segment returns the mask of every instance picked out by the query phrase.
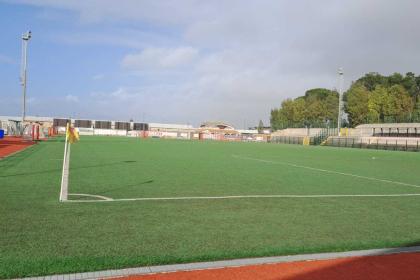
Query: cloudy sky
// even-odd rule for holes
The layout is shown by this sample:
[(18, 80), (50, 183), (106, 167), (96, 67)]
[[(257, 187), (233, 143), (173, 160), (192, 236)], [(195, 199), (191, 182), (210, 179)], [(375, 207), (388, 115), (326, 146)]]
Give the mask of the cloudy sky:
[(133, 118), (138, 121), (198, 124), (206, 120), (224, 120), (238, 127), (257, 125), (259, 118), (268, 124), (270, 108), (279, 106), (283, 99), (302, 95), (307, 89), (315, 87), (337, 88), (337, 67), (344, 67), (346, 87), (355, 79), (367, 72), (375, 71), (385, 74), (413, 71), (420, 74), (420, 38), (418, 34), (420, 1), (356, 0), (285, 1), (277, 0), (219, 0), (209, 1), (179, 0), (175, 1), (101, 0), (68, 1), (64, 0), (0, 0), (0, 115), (20, 115), (21, 90), (18, 81), (21, 50), (20, 34), (29, 29), (34, 33), (29, 48), (28, 109), (30, 115), (126, 120)]

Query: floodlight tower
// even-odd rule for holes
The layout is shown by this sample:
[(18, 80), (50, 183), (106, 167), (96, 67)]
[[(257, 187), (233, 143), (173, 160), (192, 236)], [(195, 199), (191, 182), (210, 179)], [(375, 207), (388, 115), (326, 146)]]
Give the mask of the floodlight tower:
[(343, 92), (342, 94), (343, 89), (344, 73), (342, 68), (340, 68), (338, 69), (339, 81), (339, 99), (338, 118), (337, 126), (338, 130), (338, 135), (341, 136), (340, 130), (341, 126), (342, 116), (342, 98)]
[(27, 74), (27, 51), (28, 43), (31, 38), (31, 31), (28, 31), (22, 35), (22, 55), (21, 68), (20, 79), (22, 87), (23, 94), (22, 115), (22, 130), (23, 128), (23, 124), (25, 120), (26, 110), (26, 94)]

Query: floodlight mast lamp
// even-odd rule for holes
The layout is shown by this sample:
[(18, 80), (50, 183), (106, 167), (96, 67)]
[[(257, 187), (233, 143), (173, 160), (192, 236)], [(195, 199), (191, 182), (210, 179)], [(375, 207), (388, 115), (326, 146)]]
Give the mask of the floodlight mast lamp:
[(22, 130), (23, 128), (23, 124), (25, 120), (26, 112), (26, 95), (27, 75), (27, 51), (28, 43), (31, 38), (31, 31), (28, 31), (22, 35), (22, 57), (21, 72), (20, 77), (22, 88), (23, 93), (22, 110)]
[(339, 99), (338, 118), (337, 126), (338, 130), (338, 135), (341, 136), (341, 131), (340, 133), (342, 118), (342, 98), (343, 92), (342, 94), (343, 89), (343, 85), (344, 73), (342, 68), (340, 68), (338, 69), (339, 81)]

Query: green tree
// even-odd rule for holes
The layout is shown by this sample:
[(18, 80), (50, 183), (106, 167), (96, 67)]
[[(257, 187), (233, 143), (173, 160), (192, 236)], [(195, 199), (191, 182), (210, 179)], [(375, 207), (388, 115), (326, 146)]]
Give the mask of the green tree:
[(420, 122), (420, 96), (417, 96), (415, 104), (413, 109), (412, 120), (412, 121), (416, 122)]
[(376, 87), (378, 85), (385, 85), (387, 81), (387, 78), (375, 72), (364, 74), (366, 75), (361, 78), (359, 78), (356, 82), (356, 83), (360, 83), (365, 86), (365, 88), (369, 91), (373, 91)]
[(420, 87), (419, 89), (420, 84), (417, 84), (416, 77), (414, 73), (412, 72), (407, 72), (401, 84), (407, 91), (412, 98), (413, 96), (413, 101), (415, 101), (415, 99), (414, 99), (420, 92)]
[(317, 88), (306, 91), (304, 98), (306, 110), (305, 111), (305, 119), (313, 126), (323, 126), (327, 120), (335, 122), (338, 116), (338, 94), (336, 91), (332, 91), (328, 89), (322, 88)]
[(297, 126), (302, 126), (306, 118), (306, 103), (304, 99), (302, 98), (298, 98), (294, 100), (294, 111), (293, 120), (292, 120), (296, 127)]
[(368, 118), (369, 122), (376, 122), (383, 123), (385, 119), (385, 112), (388, 112), (388, 105), (389, 95), (387, 89), (383, 86), (378, 85), (375, 89), (369, 96), (368, 103)]
[(330, 95), (332, 91), (328, 89), (322, 88), (314, 88), (316, 89), (311, 89), (305, 92), (305, 94), (304, 99), (310, 101), (311, 99), (314, 100), (324, 100)]
[(345, 111), (347, 112), (350, 126), (356, 126), (364, 123), (368, 120), (369, 110), (368, 104), (369, 100), (369, 95), (370, 93), (366, 87), (361, 83), (356, 83), (346, 92), (345, 97), (346, 95)]
[(263, 133), (264, 129), (264, 125), (262, 121), (263, 120), (260, 120), (257, 128), (258, 132), (259, 133)]
[(400, 85), (402, 84), (404, 80), (404, 76), (402, 74), (398, 73), (393, 73), (393, 74), (387, 77), (387, 86), (390, 87), (394, 85)]
[(282, 102), (280, 108), (271, 110), (270, 122), (273, 129), (280, 129), (288, 127), (302, 127), (306, 125), (317, 126), (324, 125), (326, 120), (335, 120), (338, 115), (338, 96), (337, 92), (321, 88), (315, 88), (307, 91), (304, 96), (299, 97), (293, 100), (291, 99), (287, 99)]
[(281, 129), (280, 124), (281, 123), (279, 111), (280, 111), (279, 109), (275, 108), (276, 109), (272, 109), (270, 115), (270, 121), (271, 127), (274, 131), (275, 130)]
[(333, 91), (326, 97), (325, 102), (325, 110), (326, 108), (325, 115), (325, 120), (335, 121), (338, 117), (338, 113), (339, 97), (338, 92), (334, 91)]
[(413, 100), (405, 89), (402, 85), (394, 85), (388, 89), (388, 99), (384, 105), (385, 110), (384, 115), (389, 118), (390, 121), (397, 122), (404, 122), (411, 119), (414, 107)]
[[(350, 89), (343, 95), (344, 109), (347, 114), (349, 125), (353, 127), (367, 122), (371, 123), (380, 122), (403, 122), (420, 121), (420, 76), (416, 76), (413, 72), (408, 72), (404, 75), (399, 73), (395, 73), (389, 76), (384, 76), (375, 72), (371, 72), (366, 74), (351, 85)], [(305, 125), (317, 126), (319, 127), (324, 125), (326, 120), (336, 122), (338, 114), (338, 96), (337, 92), (322, 88), (316, 88), (306, 91), (304, 95), (295, 99), (287, 99), (282, 102), (280, 108), (272, 109), (270, 119), (273, 129), (277, 129), (289, 127), (302, 127)]]

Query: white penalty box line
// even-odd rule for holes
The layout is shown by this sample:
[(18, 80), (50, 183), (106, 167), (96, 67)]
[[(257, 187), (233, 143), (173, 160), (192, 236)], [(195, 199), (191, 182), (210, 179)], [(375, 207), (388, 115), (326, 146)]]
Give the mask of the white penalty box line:
[[(83, 194), (68, 194), (73, 196), (92, 197), (97, 199), (84, 199), (66, 200), (63, 202), (107, 202), (150, 201), (160, 201), (183, 200), (211, 200), (234, 199), (248, 199), (271, 198), (293, 198), (297, 199), (302, 198), (328, 198), (371, 197), (413, 197), (420, 196), (420, 193), (406, 193), (404, 194), (331, 194), (309, 195), (292, 195), (282, 194), (260, 195), (240, 195), (218, 196), (194, 196), (172, 197), (154, 197), (132, 198), (117, 198), (115, 199), (99, 195)], [(324, 169), (301, 165), (285, 162), (268, 160), (249, 157), (236, 155), (231, 156), (235, 158), (245, 160), (249, 160), (266, 163), (283, 165), (306, 169), (321, 172), (340, 175), (381, 182), (390, 184), (394, 184), (418, 188), (420, 188), (420, 186), (402, 182), (365, 176), (355, 174), (336, 171)]]

